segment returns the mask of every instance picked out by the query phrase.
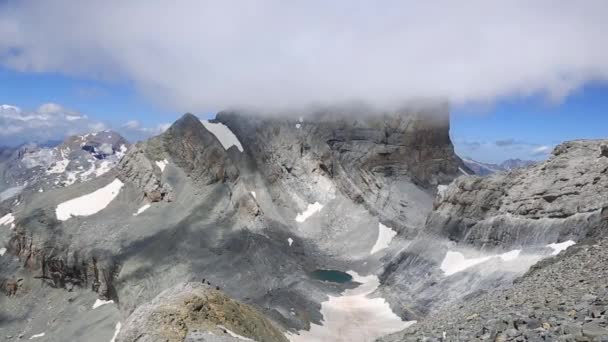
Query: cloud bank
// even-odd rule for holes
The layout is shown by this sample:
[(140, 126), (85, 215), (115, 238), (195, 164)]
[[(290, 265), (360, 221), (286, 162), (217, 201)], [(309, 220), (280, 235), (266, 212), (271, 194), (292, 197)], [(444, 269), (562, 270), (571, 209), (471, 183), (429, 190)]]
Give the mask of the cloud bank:
[(397, 0), (378, 1), (324, 0), (182, 1), (138, 0), (42, 1), (4, 1), (0, 7), (0, 64), (16, 70), (40, 72), (57, 72), (80, 76), (128, 81), (150, 98), (177, 111), (203, 111), (235, 106), (292, 106), (362, 100), (375, 104), (394, 104), (406, 99), (418, 97), (444, 97), (454, 103), (493, 101), (504, 97), (543, 94), (558, 100), (586, 82), (607, 80), (608, 76), (608, 45), (604, 43), (608, 25), (608, 2), (601, 0), (572, 1), (526, 0), (419, 1)]

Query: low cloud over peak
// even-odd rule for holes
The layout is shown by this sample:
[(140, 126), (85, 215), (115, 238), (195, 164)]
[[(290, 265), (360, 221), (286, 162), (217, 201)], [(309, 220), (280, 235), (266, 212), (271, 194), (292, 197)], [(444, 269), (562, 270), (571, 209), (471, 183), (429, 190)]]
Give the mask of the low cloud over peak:
[(247, 1), (205, 1), (185, 0), (169, 4), (163, 1), (112, 1), (98, 0), (79, 2), (65, 0), (37, 1), (23, 0), (0, 4), (0, 63), (6, 67), (26, 71), (56, 72), (104, 79), (115, 78), (132, 82), (144, 94), (177, 112), (192, 111), (199, 112), (236, 106), (292, 106), (360, 100), (379, 105), (395, 104), (414, 97), (443, 97), (454, 103), (475, 101), (484, 102), (510, 96), (543, 94), (558, 100), (586, 82), (608, 79), (608, 46), (603, 44), (608, 27), (608, 2), (599, 0), (577, 2), (557, 1), (433, 1), (289, 1), (269, 0)]

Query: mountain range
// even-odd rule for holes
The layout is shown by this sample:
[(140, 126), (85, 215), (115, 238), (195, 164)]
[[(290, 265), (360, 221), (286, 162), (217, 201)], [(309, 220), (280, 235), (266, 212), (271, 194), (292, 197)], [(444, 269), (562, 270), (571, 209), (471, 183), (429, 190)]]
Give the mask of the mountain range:
[[(364, 113), (332, 108), (278, 117), (257, 112), (225, 111), (208, 121), (186, 113), (161, 135), (131, 145), (114, 132), (107, 131), (71, 137), (55, 147), (32, 146), (4, 149), (0, 155), (0, 334), (5, 340), (70, 341), (328, 341), (599, 340), (608, 336), (605, 237), (608, 226), (608, 141), (590, 140), (563, 142), (545, 162), (508, 161), (498, 166), (458, 158), (449, 136), (449, 111), (443, 103), (428, 104), (389, 113)], [(492, 177), (477, 176), (492, 171)]]

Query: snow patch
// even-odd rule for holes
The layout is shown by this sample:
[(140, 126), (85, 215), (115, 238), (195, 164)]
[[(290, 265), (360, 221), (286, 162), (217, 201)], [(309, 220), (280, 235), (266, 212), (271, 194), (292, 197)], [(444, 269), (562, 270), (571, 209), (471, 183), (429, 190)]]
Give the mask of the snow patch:
[(106, 160), (102, 161), (99, 167), (100, 168), (94, 169), (94, 165), (93, 167), (96, 177), (98, 177), (106, 173), (112, 169), (114, 165), (109, 161)]
[(149, 204), (147, 204), (143, 206), (138, 209), (136, 213), (133, 214), (133, 216), (137, 216), (142, 213), (149, 208), (150, 208), (151, 205)]
[(227, 126), (222, 123), (212, 123), (206, 120), (201, 120), (201, 121), (205, 128), (213, 134), (227, 151), (231, 146), (236, 146), (239, 151), (243, 153), (243, 148), (240, 142), (236, 136)]
[(64, 159), (57, 161), (54, 165), (45, 172), (48, 174), (56, 174), (65, 172), (68, 165), (70, 161), (67, 159)]
[(440, 200), (444, 200), (443, 199), (447, 191), (448, 187), (448, 185), (438, 185), (437, 188), (437, 195)]
[(321, 303), (321, 313), (323, 317), (323, 325), (311, 324), (309, 331), (300, 331), (298, 335), (287, 333), (288, 338), (292, 342), (333, 341), (365, 342), (373, 341), (380, 337), (402, 330), (412, 325), (416, 321), (402, 321), (391, 309), (385, 299), (380, 297), (372, 298), (367, 297), (379, 288), (380, 282), (376, 275), (362, 276), (353, 271), (346, 272), (353, 277), (353, 281), (361, 283), (357, 288), (346, 290), (339, 296), (329, 296), (329, 300)]
[(99, 307), (107, 304), (111, 304), (115, 302), (112, 300), (105, 300), (97, 299), (94, 304), (93, 303), (92, 309), (95, 309)]
[(552, 249), (554, 251), (550, 254), (556, 256), (557, 255), (571, 246), (577, 244), (573, 240), (569, 240), (561, 243), (551, 243), (546, 246)]
[(63, 221), (67, 220), (73, 216), (87, 216), (92, 215), (102, 210), (117, 196), (124, 184), (120, 180), (116, 179), (114, 181), (104, 187), (84, 196), (78, 197), (60, 204), (56, 207), (56, 213), (57, 219)]
[(319, 202), (316, 202), (312, 204), (309, 204), (306, 210), (300, 214), (297, 214), (295, 220), (300, 223), (304, 222), (307, 219), (314, 214), (321, 211), (323, 207)]
[(251, 195), (255, 198), (253, 199), (257, 199), (256, 192), (254, 191), (249, 192), (251, 193)]
[(5, 248), (0, 248), (0, 256), (2, 256), (6, 253), (7, 249)]
[(110, 342), (115, 342), (118, 335), (121, 329), (121, 324), (122, 323), (118, 322), (115, 327), (115, 331), (113, 336)]
[(372, 255), (383, 249), (387, 248), (392, 240), (397, 234), (394, 230), (386, 226), (379, 222), (379, 230), (378, 237), (370, 253)]
[(254, 340), (243, 336), (235, 333), (228, 329), (222, 325), (218, 325), (217, 327), (224, 330), (231, 336), (235, 338), (247, 341), (254, 341)]
[(288, 238), (287, 241), (288, 241), (288, 245), (291, 246), (292, 246), (293, 240), (292, 238)]
[(300, 129), (301, 128), (301, 124), (299, 123), (294, 126), (298, 129)]
[(44, 331), (43, 333), (36, 334), (31, 336), (29, 339), (30, 340), (38, 338), (45, 336), (45, 335)]
[(155, 162), (158, 167), (163, 173), (166, 166), (167, 164), (168, 166), (168, 162), (165, 158), (164, 160), (158, 161)]
[(521, 250), (513, 250), (502, 254), (486, 256), (482, 257), (472, 258), (467, 259), (461, 252), (448, 251), (440, 267), (447, 277), (448, 276), (457, 273), (473, 266), (480, 264), (489, 260), (496, 257), (500, 258), (504, 261), (511, 261), (517, 258), (521, 252)]
[(15, 219), (15, 218), (12, 213), (10, 213), (5, 215), (1, 218), (0, 219), (0, 226), (4, 225), (8, 225), (13, 223)]

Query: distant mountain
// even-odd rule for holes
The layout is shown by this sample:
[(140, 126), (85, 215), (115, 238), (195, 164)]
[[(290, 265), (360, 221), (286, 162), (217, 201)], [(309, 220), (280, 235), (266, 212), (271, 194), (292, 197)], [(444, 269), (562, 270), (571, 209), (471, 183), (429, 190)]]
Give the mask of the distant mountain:
[(509, 171), (530, 166), (535, 165), (537, 162), (529, 160), (513, 159), (509, 159), (499, 164), (495, 164), (479, 162), (469, 158), (461, 158), (467, 167), (473, 171), (476, 175), (483, 176), (499, 172)]

